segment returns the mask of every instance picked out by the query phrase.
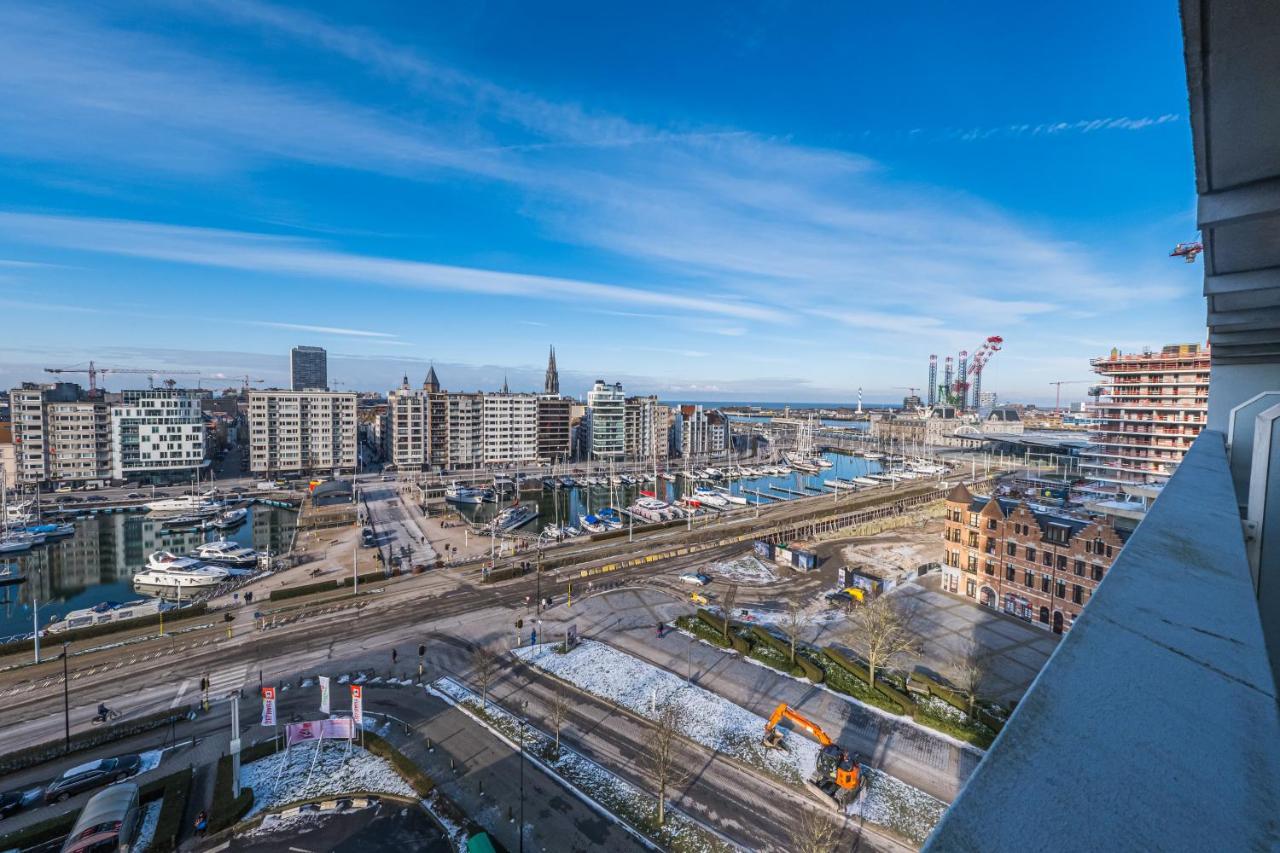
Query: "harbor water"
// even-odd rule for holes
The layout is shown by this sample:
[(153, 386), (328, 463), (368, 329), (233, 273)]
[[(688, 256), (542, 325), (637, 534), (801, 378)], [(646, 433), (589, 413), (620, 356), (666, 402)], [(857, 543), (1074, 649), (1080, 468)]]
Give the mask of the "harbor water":
[(38, 599), (40, 624), (45, 625), (72, 611), (107, 601), (122, 602), (147, 597), (133, 589), (132, 576), (143, 568), (150, 553), (161, 549), (184, 555), (204, 542), (224, 537), (263, 553), (279, 554), (289, 547), (298, 513), (288, 509), (251, 505), (246, 522), (231, 530), (168, 532), (160, 519), (142, 513), (102, 513), (75, 519), (75, 535), (51, 541), (19, 555), (8, 555), (8, 562), (17, 564), (27, 582), (0, 589), (0, 638), (32, 631), (32, 599)]
[[(538, 518), (519, 528), (521, 533), (536, 533), (549, 524), (568, 524), (577, 526), (580, 517), (610, 506), (620, 510), (625, 509), (645, 493), (650, 493), (670, 504), (697, 486), (723, 489), (734, 495), (743, 495), (751, 505), (758, 501), (765, 505), (805, 495), (832, 494), (832, 489), (823, 487), (822, 482), (831, 479), (847, 479), (880, 472), (882, 466), (876, 461), (830, 451), (822, 455), (833, 464), (814, 475), (799, 472), (744, 479), (701, 481), (691, 486), (680, 468), (669, 469), (677, 477), (674, 482), (659, 478), (656, 485), (652, 480), (631, 486), (623, 485), (562, 488), (553, 490), (542, 488), (540, 480), (529, 479), (519, 494), (520, 502), (535, 504), (539, 512)], [(448, 512), (469, 521), (483, 524), (515, 500), (510, 495), (505, 502), (449, 506)], [(593, 476), (608, 478), (607, 467), (592, 472)]]

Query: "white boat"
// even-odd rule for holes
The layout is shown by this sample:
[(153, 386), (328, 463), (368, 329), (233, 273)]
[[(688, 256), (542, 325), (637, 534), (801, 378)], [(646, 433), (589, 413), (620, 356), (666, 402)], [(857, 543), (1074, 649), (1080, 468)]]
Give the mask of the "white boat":
[(180, 557), (164, 550), (149, 555), (147, 566), (133, 577), (134, 587), (145, 587), (163, 590), (195, 590), (213, 587), (226, 580), (231, 575), (227, 568), (213, 565), (191, 557)]
[(259, 562), (259, 553), (252, 548), (224, 539), (205, 543), (198, 547), (192, 555), (196, 558), (203, 561), (216, 564), (237, 567), (256, 567)]
[(608, 528), (603, 522), (594, 515), (579, 515), (579, 521), (580, 527), (584, 530), (591, 533), (600, 533), (605, 532)]
[(242, 523), (247, 519), (248, 511), (246, 508), (236, 508), (220, 514), (214, 519), (209, 522), (210, 526), (220, 529), (228, 529), (236, 526)]
[(878, 480), (863, 476), (856, 476), (851, 479), (855, 483), (866, 486), (875, 486), (880, 484)]
[(669, 472), (664, 472), (660, 474), (661, 478), (667, 481), (672, 482), (676, 481), (676, 476)]
[(0, 533), (0, 553), (14, 553), (27, 550), (37, 545), (43, 544), (45, 537), (39, 534), (34, 534), (24, 531), (11, 531), (7, 533)]
[(742, 505), (746, 505), (749, 502), (745, 496), (733, 494), (725, 489), (717, 490), (722, 498), (730, 503)]
[(446, 487), (445, 493), (445, 501), (453, 504), (476, 505), (483, 503), (488, 495), (493, 493), (486, 489), (461, 486), (455, 482)]
[(724, 477), (724, 473), (720, 470), (713, 467), (710, 467), (705, 470), (706, 477), (713, 479), (720, 479)]
[(495, 517), (491, 524), (495, 531), (500, 532), (509, 531), (528, 523), (538, 517), (538, 511), (526, 504), (505, 508)]
[(202, 496), (183, 496), (176, 498), (164, 499), (143, 504), (147, 511), (159, 515), (197, 515), (208, 514), (216, 511), (219, 505), (217, 502)]
[(721, 494), (714, 490), (706, 488), (698, 488), (694, 490), (692, 497), (703, 505), (722, 509), (728, 507), (729, 503)]
[(46, 629), (50, 633), (56, 634), (85, 627), (122, 621), (155, 615), (163, 611), (168, 610), (172, 607), (158, 599), (141, 599), (125, 603), (105, 602), (92, 607), (72, 611), (65, 615), (62, 620), (49, 624)]

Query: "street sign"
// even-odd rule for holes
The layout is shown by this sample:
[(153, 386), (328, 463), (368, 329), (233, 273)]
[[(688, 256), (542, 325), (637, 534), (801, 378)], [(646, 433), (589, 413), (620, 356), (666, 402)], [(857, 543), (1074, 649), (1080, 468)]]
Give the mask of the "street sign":
[(276, 687), (262, 687), (262, 710), (260, 724), (263, 726), (276, 726)]
[(362, 694), (362, 686), (358, 685), (351, 685), (352, 718), (357, 725), (362, 725), (363, 721)]
[(319, 682), (321, 698), (320, 699), (320, 712), (326, 715), (330, 713), (330, 680), (328, 676), (319, 676)]

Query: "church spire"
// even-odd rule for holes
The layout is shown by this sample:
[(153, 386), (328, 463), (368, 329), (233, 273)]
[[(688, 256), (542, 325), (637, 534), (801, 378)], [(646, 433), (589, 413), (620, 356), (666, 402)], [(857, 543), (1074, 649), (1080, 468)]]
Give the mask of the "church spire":
[(432, 364), (426, 377), (423, 384), (423, 389), (428, 392), (433, 393), (439, 393), (441, 389), (439, 380)]
[(551, 395), (559, 395), (560, 391), (554, 346), (550, 346), (548, 365), (546, 371), (544, 385), (544, 394)]
[(509, 390), (507, 376), (504, 371), (504, 380), (501, 393), (505, 395), (510, 393)]

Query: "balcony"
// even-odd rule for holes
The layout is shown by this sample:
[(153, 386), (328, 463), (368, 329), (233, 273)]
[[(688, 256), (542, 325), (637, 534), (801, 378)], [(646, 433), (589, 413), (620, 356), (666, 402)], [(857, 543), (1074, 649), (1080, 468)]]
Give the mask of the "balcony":
[(1280, 714), (1222, 433), (1208, 431), (1200, 437), (1111, 568), (929, 840), (925, 850), (1276, 850), (1280, 809)]

